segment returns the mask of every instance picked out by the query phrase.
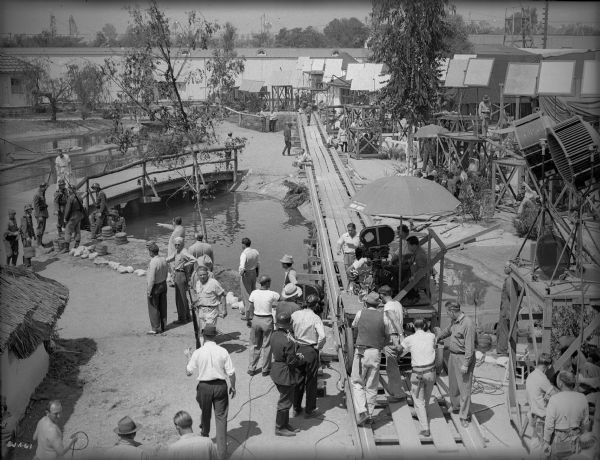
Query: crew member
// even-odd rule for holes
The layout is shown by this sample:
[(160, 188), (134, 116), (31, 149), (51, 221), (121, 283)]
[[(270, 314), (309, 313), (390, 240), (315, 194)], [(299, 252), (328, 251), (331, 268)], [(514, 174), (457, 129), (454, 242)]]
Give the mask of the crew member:
[(259, 258), (259, 252), (255, 249), (251, 247), (251, 240), (245, 236), (242, 240), (243, 251), (240, 256), (239, 272), (241, 279), (241, 292), (245, 310), (249, 309), (249, 296), (256, 286), (256, 280), (259, 274), (260, 265)]
[(182, 217), (178, 216), (173, 219), (173, 230), (170, 236), (168, 244), (168, 249), (167, 256), (170, 257), (176, 252), (175, 247), (175, 238), (180, 237), (185, 240), (185, 228), (182, 222)]
[(312, 104), (310, 103), (306, 106), (305, 111), (305, 113), (307, 121), (307, 126), (310, 125), (311, 118), (312, 114)]
[[(403, 224), (397, 227), (397, 232), (401, 246), (401, 250), (402, 256), (400, 254), (400, 249), (396, 250), (393, 254), (390, 261), (392, 265), (397, 265), (402, 257), (404, 263), (406, 263), (410, 257), (410, 252), (408, 248), (407, 238), (408, 238), (410, 233), (408, 225)], [(405, 268), (409, 269), (409, 265)]]
[(278, 113), (276, 109), (272, 107), (271, 112), (269, 118), (269, 132), (275, 132), (276, 130), (276, 126), (278, 117)]
[(348, 134), (345, 128), (341, 127), (340, 128), (338, 132), (339, 143), (341, 146), (341, 152), (347, 153), (348, 149)]
[(230, 169), (230, 162), (233, 150), (233, 148), (235, 143), (231, 132), (229, 132), (227, 137), (225, 141), (225, 150), (226, 168), (227, 170)]
[(279, 392), (275, 424), (275, 434), (278, 436), (294, 436), (299, 431), (290, 425), (289, 420), (289, 410), (293, 404), (295, 390), (298, 378), (298, 372), (297, 367), (302, 363), (303, 355), (297, 351), (295, 342), (290, 332), (291, 326), (291, 316), (286, 312), (281, 312), (276, 316), (277, 330), (273, 333), (272, 340), (272, 349), (274, 361), (273, 361), (270, 375)]
[(412, 367), (411, 380), (411, 392), (415, 409), (421, 426), (420, 436), (430, 436), (429, 423), (427, 413), (427, 409), (436, 378), (435, 361), (436, 354), (435, 343), (435, 334), (423, 331), (425, 324), (423, 319), (416, 319), (413, 323), (415, 333), (403, 339), (400, 345), (399, 353), (403, 355), (411, 352), (411, 363)]
[(181, 324), (185, 324), (191, 321), (188, 301), (187, 297), (188, 283), (189, 263), (194, 261), (193, 257), (184, 247), (183, 238), (179, 237), (174, 239), (176, 253), (166, 259), (167, 263), (172, 263), (173, 279), (175, 286), (175, 296), (178, 319), (176, 323)]
[(292, 256), (285, 254), (280, 260), (280, 261), (285, 272), (283, 285), (282, 290), (287, 284), (291, 283), (297, 286), (297, 280), (296, 276), (297, 274), (296, 270), (292, 267), (294, 262)]
[(291, 155), (291, 148), (292, 144), (291, 140), (292, 134), (291, 128), (292, 126), (292, 122), (287, 122), (284, 128), (283, 133), (285, 145), (281, 155), (285, 156), (286, 154), (286, 149), (287, 151), (287, 156)]
[(164, 333), (167, 320), (167, 287), (166, 280), (168, 272), (168, 265), (164, 257), (158, 255), (159, 251), (158, 245), (152, 241), (147, 247), (151, 258), (146, 275), (147, 281), (148, 312), (152, 329), (147, 333), (152, 335)]
[[(411, 272), (411, 276), (408, 281), (409, 282), (413, 281), (417, 275), (418, 272), (427, 267), (427, 255), (419, 244), (419, 239), (415, 236), (411, 236), (407, 238), (407, 242), (409, 253), (412, 254), (412, 260), (410, 268)], [(423, 291), (428, 292), (430, 288), (430, 275), (427, 271), (425, 274), (421, 275), (419, 279), (411, 291), (412, 291), (412, 297), (416, 297), (419, 295), (419, 291)]]
[(61, 429), (58, 424), (62, 414), (62, 406), (60, 400), (50, 400), (46, 410), (46, 415), (38, 421), (35, 431), (33, 435), (33, 440), (37, 442), (37, 446), (35, 458), (39, 460), (61, 458), (72, 448), (76, 441), (75, 435), (72, 435), (69, 443), (65, 446), (63, 443), (63, 434)]
[(173, 421), (178, 434), (180, 436), (178, 440), (168, 446), (167, 458), (173, 460), (195, 460), (199, 459), (206, 460), (217, 460), (218, 454), (215, 446), (211, 439), (198, 435), (193, 432), (193, 420), (189, 413), (185, 411), (178, 411), (174, 416)]
[(22, 244), (24, 249), (23, 262), (26, 267), (31, 267), (31, 250), (25, 248), (31, 248), (32, 244), (32, 241), (35, 236), (35, 232), (33, 223), (32, 214), (33, 206), (30, 204), (26, 204), (24, 207), (24, 214), (21, 220), (20, 233)]
[(285, 287), (282, 292), (280, 297), (281, 301), (277, 303), (275, 315), (277, 315), (282, 312), (287, 312), (290, 316), (296, 311), (300, 309), (300, 305), (298, 303), (303, 293), (302, 288), (289, 282)]
[(323, 348), (326, 339), (323, 324), (321, 318), (308, 306), (308, 302), (305, 302), (301, 309), (293, 312), (291, 316), (292, 328), (297, 345), (298, 343), (297, 351), (302, 354), (304, 358), (298, 367), (298, 380), (294, 394), (294, 409), (296, 416), (302, 412), (302, 400), (306, 390), (305, 413), (305, 418), (313, 417), (319, 414), (317, 410), (317, 383), (318, 371), (320, 366), (319, 351)]
[(120, 215), (119, 211), (115, 208), (111, 208), (109, 212), (109, 223), (114, 233), (126, 232), (126, 222), (124, 217)]
[(359, 236), (356, 231), (356, 225), (353, 223), (349, 223), (347, 226), (347, 233), (342, 234), (337, 242), (337, 253), (339, 256), (343, 252), (345, 269), (347, 270), (352, 263), (355, 259), (355, 249), (360, 246), (360, 241)]
[(213, 271), (214, 263), (215, 262), (213, 249), (211, 245), (204, 241), (204, 235), (201, 233), (195, 233), (195, 242), (188, 248), (188, 252), (197, 259), (201, 256), (208, 256), (210, 259), (210, 264), (206, 264), (210, 271)]
[(220, 283), (214, 277), (209, 277), (208, 268), (200, 264), (196, 270), (197, 281), (194, 288), (190, 291), (192, 295), (193, 305), (196, 310), (198, 321), (198, 328), (200, 333), (206, 327), (210, 325), (216, 327), (217, 323), (218, 317), (224, 318), (227, 316), (226, 301), (226, 294)]
[(63, 231), (66, 225), (65, 222), (65, 208), (67, 203), (68, 197), (68, 191), (66, 187), (66, 183), (64, 179), (60, 179), (58, 182), (58, 187), (54, 195), (54, 205), (55, 209), (54, 213), (57, 217), (57, 229), (59, 237), (63, 235)]
[(527, 377), (525, 384), (530, 410), (529, 416), (533, 430), (533, 437), (538, 445), (537, 447), (542, 448), (543, 433), (546, 413), (546, 407), (549, 397), (558, 392), (547, 377), (546, 373), (552, 364), (552, 357), (547, 353), (542, 353), (539, 358), (535, 369)]
[(275, 306), (280, 297), (277, 292), (270, 290), (271, 278), (264, 274), (259, 280), (260, 288), (255, 290), (250, 294), (249, 301), (249, 308), (246, 313), (246, 317), (247, 325), (250, 329), (249, 364), (247, 373), (252, 376), (259, 372), (257, 368), (262, 352), (262, 360), (261, 367), (263, 376), (269, 375), (271, 367), (271, 336), (273, 329), (273, 313), (275, 310)]
[(224, 460), (227, 456), (227, 420), (229, 403), (227, 383), (229, 379), (229, 393), (233, 399), (236, 393), (236, 376), (231, 358), (226, 349), (215, 343), (217, 332), (215, 325), (210, 324), (205, 326), (202, 332), (204, 345), (193, 352), (189, 349), (185, 350), (189, 360), (186, 367), (186, 375), (191, 376), (194, 370), (198, 371), (197, 399), (201, 412), (201, 436), (209, 437), (212, 412), (214, 406), (216, 430), (217, 450), (220, 458)]
[(105, 457), (109, 459), (132, 459), (140, 460), (145, 457), (145, 453), (141, 447), (141, 443), (135, 440), (137, 432), (143, 425), (137, 423), (129, 416), (125, 416), (119, 420), (117, 427), (113, 430), (118, 436), (119, 440), (114, 446), (106, 450), (106, 454)]
[(352, 390), (354, 396), (356, 416), (359, 427), (371, 422), (371, 416), (375, 407), (377, 393), (379, 381), (379, 372), (381, 356), (381, 351), (390, 337), (395, 347), (398, 347), (398, 335), (392, 323), (384, 313), (377, 293), (371, 292), (363, 298), (365, 307), (356, 314), (351, 327), (357, 331), (357, 337), (351, 373)]
[(20, 231), (16, 219), (16, 211), (12, 209), (8, 211), (8, 219), (7, 230), (4, 234), (4, 238), (6, 255), (6, 264), (16, 266), (17, 258), (18, 260), (19, 244), (18, 243)]
[(64, 252), (68, 252), (71, 239), (73, 235), (75, 239), (74, 248), (79, 246), (81, 238), (81, 224), (85, 211), (74, 187), (70, 185), (69, 190), (69, 196), (66, 204), (65, 211), (66, 228), (65, 229), (65, 239), (64, 246), (62, 250)]
[(544, 427), (544, 452), (551, 451), (551, 458), (565, 458), (575, 453), (580, 435), (589, 429), (589, 408), (586, 396), (575, 391), (575, 377), (571, 372), (561, 371), (558, 376), (557, 382), (560, 392), (550, 397), (546, 409), (546, 417)]
[(95, 198), (96, 210), (94, 214), (94, 227), (93, 232), (91, 236), (94, 239), (100, 234), (103, 226), (105, 224), (108, 213), (108, 207), (106, 194), (102, 191), (101, 187), (98, 183), (94, 183), (91, 188), (95, 193)]
[(453, 412), (458, 414), (463, 427), (468, 427), (470, 420), (470, 411), (472, 388), (473, 373), (475, 365), (475, 337), (476, 331), (473, 321), (462, 312), (458, 302), (449, 301), (445, 304), (451, 323), (443, 331), (439, 331), (436, 335), (436, 342), (450, 336), (449, 348), (450, 354), (448, 364), (449, 392)]
[(483, 100), (479, 103), (478, 110), (478, 115), (481, 121), (482, 136), (486, 136), (488, 129), (491, 116), (491, 108), (490, 99), (488, 95), (484, 95)]
[[(404, 338), (404, 326), (403, 321), (404, 315), (403, 308), (400, 302), (393, 299), (391, 286), (383, 285), (378, 290), (381, 299), (384, 303), (383, 311), (393, 325), (395, 330), (398, 335), (398, 341), (401, 342)], [(398, 353), (389, 340), (384, 349), (384, 353), (386, 357), (386, 369), (388, 377), (388, 386), (394, 398), (399, 399), (406, 397), (405, 393), (402, 388), (401, 381), (401, 376), (397, 361)]]
[(48, 187), (48, 183), (42, 182), (33, 198), (34, 214), (37, 224), (36, 232), (37, 242), (38, 246), (43, 246), (43, 236), (45, 231), (46, 223), (47, 218), (49, 217), (47, 208), (48, 208), (47, 201), (46, 203), (45, 193)]
[(57, 183), (61, 180), (66, 181), (70, 186), (73, 183), (71, 167), (71, 161), (68, 155), (61, 150), (55, 160), (55, 164), (57, 176)]

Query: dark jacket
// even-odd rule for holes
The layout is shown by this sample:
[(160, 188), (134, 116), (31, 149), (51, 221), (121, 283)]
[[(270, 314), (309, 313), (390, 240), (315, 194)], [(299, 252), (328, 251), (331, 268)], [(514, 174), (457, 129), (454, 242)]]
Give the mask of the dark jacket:
[(69, 196), (67, 190), (65, 189), (61, 192), (60, 188), (55, 192), (54, 197), (54, 202), (55, 210), (59, 212), (64, 212), (67, 201)]
[(296, 344), (288, 335), (288, 331), (279, 329), (274, 331), (271, 337), (271, 348), (274, 360), (271, 367), (270, 376), (275, 384), (288, 386), (297, 384), (297, 371), (296, 367), (303, 361), (296, 355)]
[(42, 217), (49, 218), (48, 209), (47, 211), (48, 206), (46, 202), (45, 193), (38, 191), (34, 196), (33, 200), (34, 212), (35, 217)]
[(78, 199), (76, 195), (72, 193), (69, 196), (65, 207), (64, 216), (64, 220), (68, 220), (75, 216), (77, 212), (83, 213), (82, 206)]
[(99, 212), (105, 215), (108, 214), (108, 210), (107, 199), (106, 194), (102, 191), (100, 191), (97, 196), (96, 205), (98, 213)]
[(26, 214), (22, 217), (21, 222), (20, 231), (22, 240), (24, 241), (28, 238), (35, 238), (35, 233), (34, 229), (32, 216)]

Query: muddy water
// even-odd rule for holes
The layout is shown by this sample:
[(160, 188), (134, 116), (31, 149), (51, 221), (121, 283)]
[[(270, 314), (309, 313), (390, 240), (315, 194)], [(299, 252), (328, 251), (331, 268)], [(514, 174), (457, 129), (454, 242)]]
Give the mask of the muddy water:
[[(284, 209), (280, 201), (257, 194), (249, 193), (232, 193), (219, 195), (214, 199), (204, 203), (203, 210), (210, 242), (214, 247), (217, 269), (237, 269), (239, 265), (239, 256), (242, 249), (241, 240), (245, 236), (251, 239), (253, 247), (260, 251), (261, 273), (268, 274), (272, 277), (272, 288), (280, 292), (283, 281), (283, 274), (279, 260), (285, 254), (293, 255), (295, 263), (294, 267), (300, 272), (306, 271), (302, 266), (306, 261), (307, 255), (303, 240), (308, 237), (308, 223), (298, 211)], [(155, 240), (165, 252), (171, 230), (155, 225), (159, 223), (170, 223), (174, 217), (181, 216), (186, 229), (185, 245), (189, 246), (194, 240), (194, 221), (200, 230), (200, 222), (190, 201), (183, 199), (177, 199), (166, 202), (126, 207), (124, 213), (127, 223), (127, 233), (139, 238)]]

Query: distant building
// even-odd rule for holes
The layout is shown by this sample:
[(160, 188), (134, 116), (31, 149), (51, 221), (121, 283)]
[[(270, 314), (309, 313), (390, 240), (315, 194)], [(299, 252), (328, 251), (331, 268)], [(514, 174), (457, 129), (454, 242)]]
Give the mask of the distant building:
[(25, 74), (29, 63), (10, 55), (0, 54), (0, 109), (4, 109), (21, 108), (30, 106), (30, 98), (26, 90), (26, 83)]

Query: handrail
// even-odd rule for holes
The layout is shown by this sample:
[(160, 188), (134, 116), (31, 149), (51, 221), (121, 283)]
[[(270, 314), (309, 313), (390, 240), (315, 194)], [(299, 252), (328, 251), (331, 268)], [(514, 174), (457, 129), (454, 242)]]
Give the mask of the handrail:
[(222, 106), (225, 107), (223, 108), (233, 113), (241, 115), (245, 115), (254, 117), (259, 118), (264, 118), (263, 116), (246, 112), (241, 112), (226, 106)]

